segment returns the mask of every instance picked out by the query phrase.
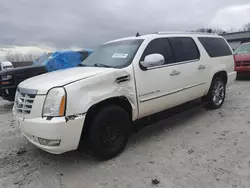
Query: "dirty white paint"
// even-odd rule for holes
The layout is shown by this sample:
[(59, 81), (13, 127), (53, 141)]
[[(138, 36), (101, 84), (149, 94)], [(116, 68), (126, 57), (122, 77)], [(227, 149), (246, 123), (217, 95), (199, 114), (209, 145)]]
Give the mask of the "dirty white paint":
[[(84, 79), (65, 86), (67, 93), (67, 116), (87, 112), (89, 108), (93, 105), (110, 98), (117, 97), (125, 97), (130, 102), (132, 109), (133, 113), (132, 117), (136, 120), (138, 114), (137, 107), (136, 91), (135, 88), (134, 80), (130, 66), (125, 69), (121, 70), (122, 69), (106, 69), (107, 71), (95, 77), (95, 76)], [(120, 84), (115, 82), (117, 78), (128, 75), (130, 78), (130, 80), (126, 82)]]
[(160, 182), (157, 187), (161, 188), (169, 187), (192, 188), (196, 187), (205, 188), (228, 188), (230, 187), (249, 188), (250, 182), (249, 166), (250, 156), (249, 144), (250, 142), (250, 120), (249, 116), (250, 110), (250, 81), (237, 81), (227, 92), (227, 98), (221, 109), (212, 111), (208, 111), (198, 107), (187, 107), (189, 110), (170, 118), (166, 115), (166, 119), (160, 122), (142, 130), (131, 138), (126, 150), (119, 156), (109, 161), (103, 162), (98, 162), (86, 153), (72, 152), (62, 155), (52, 155), (42, 151), (31, 144), (21, 135), (19, 128), (11, 113), (12, 103), (5, 102), (0, 100), (0, 188), (12, 188), (16, 187), (23, 188), (68, 188), (91, 188), (95, 187), (100, 188), (125, 187), (136, 188), (143, 188), (156, 187), (152, 185), (152, 179), (158, 179)]

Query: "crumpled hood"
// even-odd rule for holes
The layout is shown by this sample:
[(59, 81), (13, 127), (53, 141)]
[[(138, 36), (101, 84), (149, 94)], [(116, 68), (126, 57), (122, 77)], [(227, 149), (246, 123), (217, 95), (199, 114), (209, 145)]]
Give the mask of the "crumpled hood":
[(61, 70), (55, 71), (50, 73), (46, 73), (26, 80), (20, 83), (18, 87), (22, 88), (27, 89), (37, 90), (39, 92), (36, 94), (47, 94), (48, 90), (54, 87), (62, 86), (84, 79), (101, 74), (107, 72), (114, 71), (114, 69), (110, 68), (90, 67), (74, 67), (76, 68), (72, 68)]

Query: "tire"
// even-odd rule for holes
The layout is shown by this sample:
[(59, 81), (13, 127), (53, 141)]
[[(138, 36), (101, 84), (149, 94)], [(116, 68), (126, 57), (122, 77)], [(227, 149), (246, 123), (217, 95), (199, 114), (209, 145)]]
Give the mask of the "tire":
[(226, 85), (224, 80), (220, 77), (215, 77), (213, 80), (208, 93), (207, 96), (206, 95), (204, 99), (205, 103), (205, 108), (210, 109), (216, 109), (220, 108), (223, 104), (225, 99), (226, 93)]
[(129, 137), (131, 132), (131, 122), (128, 113), (122, 108), (118, 106), (113, 105), (104, 108), (100, 111), (94, 119), (89, 131), (89, 145), (92, 152), (95, 157), (100, 160), (108, 160), (113, 158), (120, 154), (125, 148), (128, 142)]
[(16, 89), (9, 89), (9, 100), (10, 102), (14, 102), (15, 99)]

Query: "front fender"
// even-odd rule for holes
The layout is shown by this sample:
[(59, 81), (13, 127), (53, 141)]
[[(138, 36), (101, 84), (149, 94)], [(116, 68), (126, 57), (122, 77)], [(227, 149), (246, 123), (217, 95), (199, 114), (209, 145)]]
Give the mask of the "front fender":
[(137, 108), (137, 104), (134, 80), (132, 76), (130, 76), (130, 80), (126, 82), (120, 83), (120, 84), (114, 81), (119, 77), (127, 75), (131, 75), (127, 72), (122, 70), (116, 70), (115, 72), (107, 73), (96, 76), (79, 81), (65, 86), (67, 93), (67, 105), (66, 116), (69, 116), (79, 114), (86, 113), (90, 107), (100, 102), (110, 98), (125, 96), (131, 105), (132, 109), (132, 116), (133, 120), (137, 118), (138, 113)]

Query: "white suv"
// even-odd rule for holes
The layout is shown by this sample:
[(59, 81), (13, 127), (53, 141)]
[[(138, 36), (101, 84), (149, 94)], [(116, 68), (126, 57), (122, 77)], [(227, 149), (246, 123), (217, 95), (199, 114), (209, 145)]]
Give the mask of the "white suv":
[(58, 154), (77, 149), (82, 138), (87, 138), (94, 155), (100, 159), (109, 159), (116, 156), (124, 150), (131, 132), (133, 121), (198, 98), (203, 98), (206, 102), (206, 108), (217, 109), (223, 104), (226, 92), (226, 86), (232, 83), (237, 78), (234, 69), (234, 60), (231, 49), (225, 39), (217, 35), (197, 33), (174, 33), (160, 32), (160, 33), (124, 38), (106, 43), (99, 48), (78, 67), (45, 74), (26, 80), (19, 85), (16, 95), (13, 112), (25, 137), (36, 146), (50, 153)]

